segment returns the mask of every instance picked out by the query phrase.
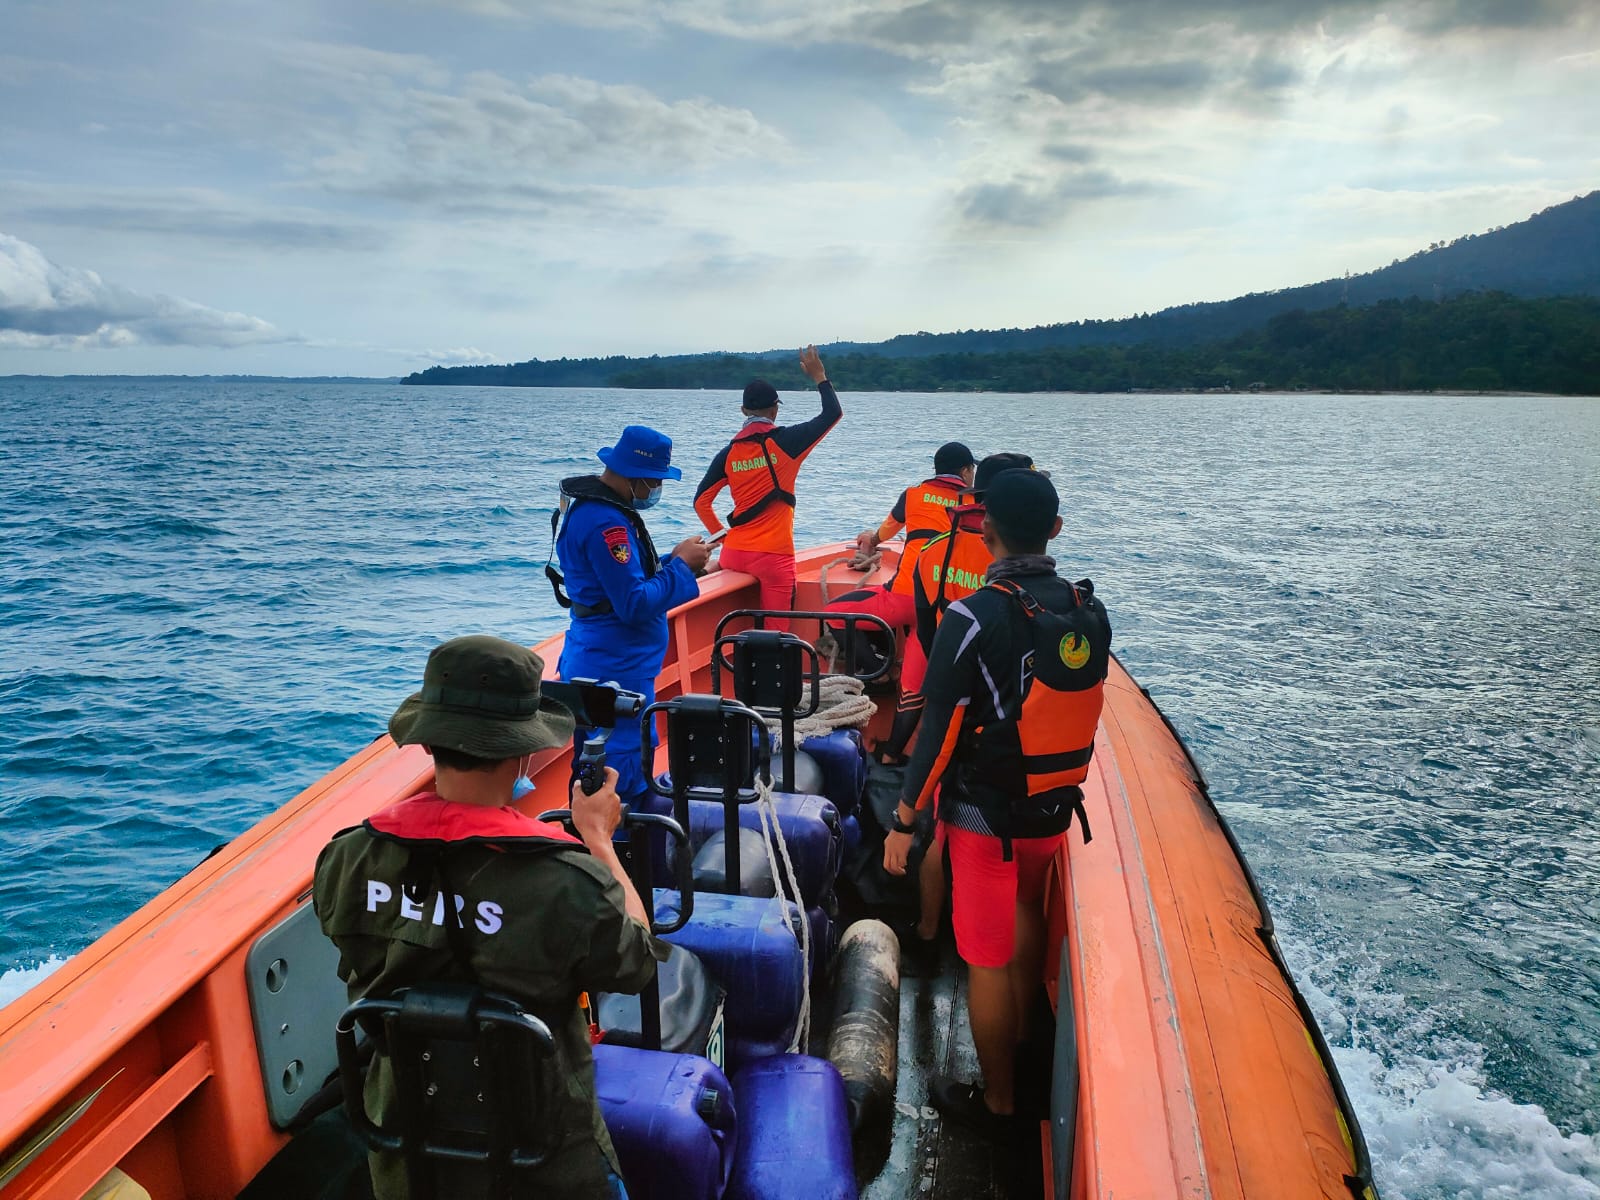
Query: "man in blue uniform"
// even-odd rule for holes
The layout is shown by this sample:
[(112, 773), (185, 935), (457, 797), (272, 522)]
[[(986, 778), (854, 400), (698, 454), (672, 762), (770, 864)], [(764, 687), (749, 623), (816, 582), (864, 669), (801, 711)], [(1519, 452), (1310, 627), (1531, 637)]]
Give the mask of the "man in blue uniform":
[[(626, 426), (616, 444), (597, 453), (605, 468), (602, 474), (564, 479), (561, 484), (562, 519), (555, 549), (564, 573), (565, 597), (558, 585), (557, 599), (570, 603), (571, 621), (558, 668), (563, 679), (591, 677), (654, 699), (654, 683), (668, 643), (667, 611), (698, 595), (697, 573), (705, 567), (710, 549), (698, 535), (684, 540), (664, 560), (659, 556), (640, 513), (658, 503), (664, 480), (681, 480), (681, 470), (671, 465), (671, 439), (652, 428)], [(647, 790), (637, 722), (621, 721), (607, 742), (607, 762), (618, 772), (617, 792), (625, 803), (637, 802)], [(579, 747), (588, 732), (579, 728), (575, 736)]]

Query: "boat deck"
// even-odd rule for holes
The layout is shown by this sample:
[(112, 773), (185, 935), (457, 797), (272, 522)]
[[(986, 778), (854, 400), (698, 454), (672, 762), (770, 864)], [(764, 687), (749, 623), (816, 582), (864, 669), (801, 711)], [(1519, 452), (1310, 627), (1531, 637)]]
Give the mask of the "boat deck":
[(978, 1198), (1030, 1200), (1043, 1194), (1037, 1125), (1022, 1122), (1021, 1143), (999, 1144), (943, 1119), (930, 1105), (929, 1090), (934, 1079), (947, 1074), (964, 1080), (978, 1078), (978, 1064), (968, 1022), (966, 973), (946, 932), (939, 975), (928, 978), (902, 976), (900, 997), (899, 1068), (893, 1125), (863, 1134), (856, 1142), (856, 1170), (862, 1200), (971, 1200)]

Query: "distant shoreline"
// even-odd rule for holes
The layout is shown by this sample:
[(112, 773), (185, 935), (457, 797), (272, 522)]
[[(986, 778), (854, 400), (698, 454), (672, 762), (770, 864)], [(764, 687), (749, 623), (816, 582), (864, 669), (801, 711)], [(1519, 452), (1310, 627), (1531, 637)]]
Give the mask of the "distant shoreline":
[(153, 381), (193, 382), (357, 383), (401, 383), (401, 377), (239, 375), (235, 374), (224, 375), (208, 374), (196, 375), (174, 374), (87, 374), (81, 373), (54, 375), (33, 373), (0, 375), (0, 382), (23, 380), (41, 380), (87, 382)]
[[(1467, 390), (1456, 388), (1420, 389), (1357, 389), (1311, 388), (1284, 389), (1174, 388), (1092, 389), (1043, 388), (1026, 390), (947, 388), (941, 389), (845, 388), (846, 393), (893, 395), (1055, 395), (1090, 396), (1209, 396), (1213, 395), (1312, 396), (1392, 396), (1484, 398), (1551, 398), (1600, 399), (1600, 394), (1507, 389)], [(0, 376), (0, 384), (17, 381), (86, 382), (293, 383), (332, 384), (403, 384), (401, 377), (305, 376), (67, 375), (15, 374)], [(738, 391), (734, 388), (668, 386), (650, 387), (620, 387), (608, 385), (516, 384), (463, 384), (445, 386), (481, 389), (539, 391), (590, 390), (648, 393)]]

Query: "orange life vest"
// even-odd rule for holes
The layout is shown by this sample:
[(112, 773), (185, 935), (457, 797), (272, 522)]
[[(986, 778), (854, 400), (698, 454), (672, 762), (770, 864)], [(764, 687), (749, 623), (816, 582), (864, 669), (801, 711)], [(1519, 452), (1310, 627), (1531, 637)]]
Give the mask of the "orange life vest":
[(770, 428), (735, 437), (730, 444), (726, 460), (726, 471), (735, 508), (728, 518), (728, 526), (736, 528), (757, 518), (773, 504), (782, 504), (793, 509), (797, 503), (793, 488), (800, 463), (790, 460), (787, 481), (780, 475), (779, 464), (783, 454), (770, 436)]
[(729, 548), (773, 552), (793, 552), (793, 527), (796, 498), (794, 490), (801, 467), (812, 446), (798, 457), (790, 457), (773, 436), (776, 426), (763, 425), (733, 438), (726, 452), (725, 475), (734, 507), (726, 520), (730, 531), (725, 544)]
[(986, 573), (993, 559), (979, 532), (957, 527), (926, 541), (916, 560), (913, 574), (920, 579), (922, 595), (932, 604), (936, 614), (942, 614), (950, 604), (967, 596), (984, 586)]
[(918, 553), (929, 540), (951, 532), (954, 508), (959, 505), (961, 489), (965, 486), (958, 476), (943, 475), (932, 477), (906, 490), (902, 496), (906, 543), (889, 590), (905, 595), (914, 595), (914, 566)]
[(1005, 843), (1005, 855), (1009, 859), (1011, 838), (1045, 835), (1035, 827), (1059, 828), (1059, 813), (1065, 808), (1078, 817), (1088, 842), (1091, 836), (1078, 785), (1086, 780), (1102, 706), (1111, 639), (1109, 623), (1087, 580), (1071, 590), (1075, 605), (1066, 613), (1047, 610), (1026, 589), (1008, 578), (985, 585), (1016, 600), (1023, 616), (1019, 640), (1022, 701), (1018, 709), (968, 733), (958, 756), (966, 794), (986, 815)]
[(958, 476), (942, 475), (930, 478), (906, 490), (904, 496), (905, 527), (907, 541), (927, 539), (948, 531), (951, 526), (951, 511), (958, 506), (960, 494), (964, 486)]

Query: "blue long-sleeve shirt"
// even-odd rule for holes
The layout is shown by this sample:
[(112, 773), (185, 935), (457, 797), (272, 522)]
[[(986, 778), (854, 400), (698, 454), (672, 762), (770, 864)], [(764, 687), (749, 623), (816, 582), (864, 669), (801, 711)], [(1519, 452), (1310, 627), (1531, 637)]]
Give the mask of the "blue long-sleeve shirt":
[(586, 676), (616, 680), (626, 686), (654, 680), (661, 667), (668, 640), (667, 611), (697, 596), (699, 583), (686, 563), (672, 556), (660, 561), (653, 575), (648, 569), (658, 558), (646, 532), (642, 544), (629, 514), (602, 497), (580, 497), (572, 502), (557, 541), (557, 552), (565, 577), (565, 587), (574, 604), (600, 608), (609, 603), (612, 611), (600, 615), (572, 617), (560, 666), (562, 677)]

